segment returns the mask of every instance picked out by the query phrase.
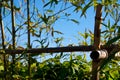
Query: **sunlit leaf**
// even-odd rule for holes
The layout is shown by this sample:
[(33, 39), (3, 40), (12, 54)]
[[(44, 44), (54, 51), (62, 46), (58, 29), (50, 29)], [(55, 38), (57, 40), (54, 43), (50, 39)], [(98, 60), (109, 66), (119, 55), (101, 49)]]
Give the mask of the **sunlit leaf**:
[(88, 33), (87, 32), (83, 33), (85, 34), (85, 37), (83, 38), (87, 39), (88, 37)]
[(90, 7), (91, 7), (91, 5), (92, 1), (91, 1), (82, 9), (81, 18), (84, 14), (85, 15), (86, 10)]
[[(98, 1), (97, 0), (93, 0), (93, 6), (96, 7), (98, 3)], [(102, 1), (103, 1), (104, 0), (102, 0)]]
[(53, 13), (53, 10), (48, 9), (47, 12), (49, 13)]
[(83, 7), (80, 6), (76, 7), (74, 11), (78, 12), (78, 11), (82, 9), (82, 8)]
[(118, 26), (118, 30), (117, 35), (120, 36), (120, 26)]
[(57, 38), (54, 40), (57, 44), (58, 43), (63, 40), (63, 37), (59, 38)]

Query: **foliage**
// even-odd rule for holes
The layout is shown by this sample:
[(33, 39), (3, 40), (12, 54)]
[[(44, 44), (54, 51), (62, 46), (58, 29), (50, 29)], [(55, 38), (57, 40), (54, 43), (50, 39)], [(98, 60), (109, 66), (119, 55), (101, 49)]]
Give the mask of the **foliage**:
[(115, 60), (111, 60), (109, 63), (109, 65), (108, 63), (100, 73), (101, 74), (100, 78), (102, 78), (99, 80), (119, 80), (120, 78), (120, 74), (119, 76), (120, 72), (120, 66), (119, 61)]
[[(86, 60), (87, 59), (83, 59), (81, 56), (77, 56), (73, 59), (72, 60), (73, 55), (71, 53), (69, 60), (70, 61), (67, 61), (61, 62), (60, 58), (61, 60), (60, 56), (55, 56), (54, 58), (50, 58), (50, 59), (43, 61), (45, 62), (40, 63), (38, 68), (36, 69), (38, 69), (36, 75), (35, 73), (34, 78), (43, 79), (47, 80), (48, 79), (52, 79), (65, 80), (69, 80), (67, 79), (73, 80), (73, 79), (77, 80), (80, 79), (78, 80), (85, 79), (89, 79), (90, 77), (90, 66)], [(65, 55), (64, 57), (66, 57)]]
[[(25, 38), (28, 33), (27, 28), (29, 23), (30, 30), (31, 44), (30, 43), (31, 48), (45, 48), (49, 47), (51, 42), (52, 42), (57, 45), (57, 47), (63, 46), (62, 42), (64, 41), (63, 33), (59, 30), (54, 29), (54, 24), (58, 21), (62, 19), (73, 22), (74, 23), (79, 25), (81, 23), (77, 19), (72, 17), (73, 13), (78, 14), (80, 14), (77, 16), (81, 18), (84, 16), (87, 20), (87, 10), (92, 7), (93, 7), (95, 11), (97, 4), (102, 4), (103, 6), (103, 13), (104, 15), (102, 23), (101, 42), (106, 45), (117, 44), (119, 44), (120, 34), (120, 27), (119, 25), (120, 15), (119, 8), (120, 10), (120, 5), (118, 0), (89, 0), (91, 1), (83, 0), (33, 0), (29, 0), (30, 2), (30, 14), (29, 12), (30, 18), (28, 23), (28, 18), (26, 14), (24, 13), (27, 13), (26, 8), (27, 4), (27, 0), (23, 0), (19, 2), (19, 0), (13, 0), (14, 2), (14, 15), (15, 19), (14, 21), (10, 20), (12, 15), (11, 14), (11, 0), (0, 0), (0, 25), (1, 27), (2, 25), (5, 30), (3, 34), (1, 30), (1, 35), (4, 35), (5, 39), (3, 43), (4, 43), (4, 45), (2, 44), (2, 40), (0, 40), (0, 48), (2, 49), (3, 45), (5, 48), (9, 49), (13, 49), (13, 46), (15, 46), (15, 49), (28, 49), (28, 43), (26, 43), (26, 39), (22, 40), (21, 38)], [(54, 53), (48, 54), (42, 53), (41, 55), (31, 54), (30, 58), (31, 78), (31, 79), (36, 80), (85, 80), (89, 80), (91, 76), (91, 61), (87, 61), (86, 59), (86, 55), (74, 55), (77, 53), (69, 53), (71, 54), (67, 55), (64, 53), (57, 53), (59, 54)], [(10, 55), (6, 54), (5, 55), (4, 50), (0, 50), (2, 52), (4, 53), (0, 57), (0, 79), (4, 79), (4, 74), (6, 74), (6, 77), (11, 80), (13, 79), (24, 80), (28, 79), (29, 77), (28, 72), (29, 74), (28, 67), (29, 67), (28, 60), (29, 62), (28, 54), (24, 52), (24, 53), (15, 55), (15, 62), (13, 65), (12, 58), (13, 60), (12, 55)], [(120, 78), (120, 65), (119, 61), (115, 60), (114, 61), (112, 56), (108, 58), (109, 60), (104, 61), (100, 72), (101, 76), (100, 75), (100, 80), (114, 80), (112, 79), (119, 80)], [(84, 45), (91, 45), (93, 44), (94, 36), (92, 31), (87, 29), (83, 32), (85, 33), (78, 32), (79, 36), (77, 36), (78, 42), (79, 45), (83, 44)], [(13, 33), (11, 26), (12, 22), (15, 22), (15, 32)], [(13, 35), (15, 35), (16, 41), (15, 40), (15, 45), (12, 44), (12, 39)], [(52, 58), (47, 59), (43, 59), (45, 56), (50, 57), (48, 56), (54, 55), (54, 57)], [(15, 71), (14, 76), (12, 72), (13, 68), (13, 66)], [(39, 2), (43, 4), (41, 5), (37, 4), (37, 2)], [(6, 72), (4, 66), (6, 62)], [(69, 12), (70, 9), (73, 12)], [(71, 46), (73, 45), (69, 44), (67, 44)], [(42, 59), (42, 60), (41, 61), (38, 59)]]

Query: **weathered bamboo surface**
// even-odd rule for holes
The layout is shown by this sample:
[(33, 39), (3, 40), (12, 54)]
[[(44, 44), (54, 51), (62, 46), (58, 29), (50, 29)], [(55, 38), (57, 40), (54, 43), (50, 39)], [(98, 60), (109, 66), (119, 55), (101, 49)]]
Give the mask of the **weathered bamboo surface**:
[[(0, 54), (6, 53), (7, 54), (16, 54), (29, 53), (37, 54), (46, 53), (50, 53), (63, 52), (74, 52), (87, 51), (91, 51), (96, 50), (94, 46), (91, 45), (87, 46), (82, 45), (80, 46), (71, 46), (61, 47), (57, 47), (43, 48), (39, 48), (25, 49), (16, 49), (18, 48), (14, 49), (0, 49)], [(117, 48), (118, 52), (120, 50), (120, 46), (118, 45), (113, 45), (109, 46), (101, 46), (100, 50), (101, 49), (106, 49), (108, 52), (115, 48)]]

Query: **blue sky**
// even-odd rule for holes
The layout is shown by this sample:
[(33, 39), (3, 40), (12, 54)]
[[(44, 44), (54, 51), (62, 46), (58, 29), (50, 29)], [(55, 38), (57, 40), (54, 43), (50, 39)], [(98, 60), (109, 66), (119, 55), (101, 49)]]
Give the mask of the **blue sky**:
[[(66, 12), (70, 13), (72, 15), (68, 18), (73, 19), (75, 19), (79, 21), (80, 23), (81, 24), (76, 24), (73, 22), (69, 20), (68, 21), (66, 17), (63, 17), (55, 22), (55, 24), (51, 25), (55, 28), (54, 29), (59, 31), (63, 33), (63, 35), (56, 35), (54, 36), (58, 37), (56, 36), (61, 37), (59, 36), (64, 37), (63, 43), (61, 43), (65, 46), (67, 46), (69, 44), (73, 44), (78, 45), (78, 38), (77, 40), (76, 35), (82, 42), (83, 38), (77, 33), (79, 32), (84, 33), (86, 28), (86, 30), (91, 30), (93, 33), (94, 29), (93, 31), (94, 27), (94, 22), (95, 12), (93, 7), (89, 8), (86, 13), (86, 17), (87, 15), (86, 19), (83, 15), (83, 17), (80, 17), (81, 13), (81, 11), (80, 11), (77, 13), (73, 11), (74, 9), (74, 7), (71, 8), (65, 11)], [(60, 3), (60, 4), (55, 7), (57, 8), (50, 8), (49, 6), (44, 8), (43, 9), (44, 4), (43, 4), (42, 0), (35, 0), (36, 2), (35, 4), (36, 6), (42, 15), (43, 13), (44, 15), (44, 10), (49, 9), (51, 9), (55, 11), (55, 13), (59, 11), (61, 8), (62, 3)], [(26, 40), (28, 39), (24, 38), (28, 36), (24, 36), (20, 38), (22, 39), (18, 41), (20, 41), (19, 43), (22, 45), (23, 45), (25, 44), (21, 44), (21, 41)], [(22, 4), (18, 1), (20, 0), (15, 0), (15, 5), (19, 7), (18, 5)], [(30, 6), (31, 10), (29, 11), (33, 11), (32, 8), (33, 8), (32, 5), (35, 5), (31, 2), (33, 1), (30, 2)], [(54, 47), (57, 45), (53, 44), (53, 42), (52, 40), (50, 46), (50, 47)], [(62, 11), (60, 14), (60, 17), (64, 15), (62, 15), (63, 13)], [(70, 4), (69, 4), (65, 6), (70, 6)], [(24, 12), (24, 15), (28, 14)], [(25, 3), (22, 7), (24, 6), (25, 8)], [(25, 21), (20, 21), (23, 22)], [(63, 19), (64, 18), (66, 19)], [(17, 23), (17, 20), (16, 21)], [(89, 43), (89, 40), (88, 41)]]
[[(81, 11), (80, 11), (77, 13), (73, 11), (74, 9), (74, 7), (71, 8), (66, 11), (67, 12), (71, 14), (72, 15), (68, 18), (71, 19), (75, 19), (79, 21), (80, 22), (79, 24), (75, 24), (75, 23), (69, 20), (65, 17), (63, 17), (55, 22), (52, 26), (54, 27), (54, 29), (59, 31), (63, 33), (63, 35), (59, 35), (57, 34), (54, 36), (59, 37), (64, 37), (63, 43), (62, 41), (63, 46), (68, 46), (66, 45), (73, 44), (78, 45), (78, 38), (77, 40), (76, 35), (80, 40), (81, 41), (84, 39), (77, 33), (79, 32), (84, 33), (86, 29), (87, 31), (90, 30), (94, 33), (94, 26), (95, 12), (93, 7), (91, 7), (87, 10), (86, 15), (86, 19), (83, 15), (83, 17), (80, 17), (81, 13)], [(56, 12), (58, 12), (61, 8), (62, 3), (59, 4), (61, 5), (57, 5), (56, 8), (45, 7), (43, 10), (43, 7), (44, 3), (43, 5), (42, 0), (35, 0), (36, 2), (35, 4), (38, 9), (42, 15), (44, 14), (44, 10), (49, 9), (47, 8), (54, 10), (56, 14)], [(27, 35), (25, 35), (21, 37), (18, 40), (18, 45), (23, 46), (25, 46), (27, 42)], [(4, 22), (5, 26), (6, 28), (6, 26), (11, 29), (11, 20), (10, 15), (8, 16), (5, 18), (4, 17)], [(23, 20), (22, 18), (16, 17), (17, 18), (16, 20), (16, 24), (18, 23), (20, 24), (25, 23), (23, 22), (27, 20), (27, 17), (28, 16), (24, 16), (26, 19)], [(50, 47), (56, 47), (56, 45), (50, 37)], [(13, 0), (16, 2), (14, 2), (17, 7), (20, 7), (21, 4), (19, 0)], [(31, 10), (29, 11), (33, 11), (32, 6), (33, 5), (35, 5), (32, 2), (33, 0), (29, 0), (32, 1), (30, 2), (30, 6)], [(20, 13), (25, 15), (27, 14), (26, 11), (26, 10), (21, 10), (25, 12)], [(10, 33), (6, 30), (5, 29), (6, 35), (10, 35)], [(21, 6), (25, 8), (26, 6), (25, 4), (27, 3), (25, 3)], [(11, 38), (10, 36), (6, 38), (8, 38), (9, 39), (5, 39), (9, 41)], [(61, 14), (60, 12), (60, 17), (63, 16), (63, 11)], [(33, 36), (31, 40), (35, 40), (35, 36), (34, 38)], [(87, 42), (90, 42), (90, 38), (88, 38)], [(32, 46), (35, 46), (39, 43), (36, 43)], [(18, 33), (22, 33), (25, 31), (22, 31)], [(70, 6), (70, 4), (69, 4), (65, 6)], [(89, 59), (89, 54), (87, 55), (88, 57)], [(17, 15), (19, 16), (19, 12)], [(103, 25), (102, 28), (103, 29), (104, 29)], [(25, 24), (24, 29), (26, 26)], [(23, 0), (22, 0), (20, 1), (25, 1)]]
[[(63, 42), (61, 43), (65, 46), (67, 46), (69, 44), (73, 44), (78, 45), (78, 38), (77, 40), (76, 36), (79, 37), (79, 38), (82, 42), (83, 38), (77, 33), (79, 32), (84, 33), (86, 28), (86, 30), (91, 30), (94, 34), (93, 30), (94, 32), (94, 24), (95, 12), (93, 7), (92, 7), (87, 10), (86, 15), (87, 16), (86, 19), (83, 15), (83, 17), (80, 17), (81, 13), (81, 11), (80, 11), (77, 13), (73, 11), (75, 9), (71, 8), (67, 10), (67, 11), (73, 15), (69, 17), (71, 18), (69, 19), (75, 19), (79, 21), (80, 22), (79, 24), (75, 24), (75, 23), (69, 20), (63, 19), (61, 19), (55, 22), (54, 26), (53, 24), (55, 30), (61, 31), (63, 34), (64, 35), (58, 35), (58, 37), (63, 36), (64, 38)], [(89, 51), (86, 56), (87, 56), (87, 60), (90, 60), (89, 52), (90, 53)], [(79, 52), (76, 53), (79, 55), (84, 55)], [(54, 47), (55, 45), (54, 46), (52, 42), (51, 42), (52, 44), (50, 46)], [(90, 42), (90, 39), (89, 39), (86, 41)], [(56, 34), (55, 36), (57, 36)]]
[[(58, 20), (52, 25), (54, 28), (54, 29), (59, 31), (63, 33), (63, 35), (57, 35), (58, 34), (54, 35), (57, 37), (58, 36), (58, 37), (63, 36), (64, 38), (63, 42), (64, 46), (67, 46), (69, 44), (73, 44), (78, 45), (78, 38), (77, 40), (76, 35), (82, 42), (83, 38), (77, 33), (79, 32), (84, 33), (86, 29), (87, 31), (90, 30), (94, 33), (94, 26), (95, 12), (93, 7), (91, 7), (87, 10), (86, 15), (86, 19), (83, 15), (83, 17), (80, 17), (81, 13), (81, 11), (80, 11), (77, 13), (73, 11), (74, 9), (74, 7), (71, 8), (65, 11), (66, 12), (70, 13), (72, 15), (68, 17), (70, 18), (68, 19), (75, 19), (79, 21), (80, 23), (81, 24), (76, 24), (73, 22), (69, 20), (68, 21), (66, 17), (63, 17), (63, 12), (60, 13), (60, 17), (62, 17), (62, 18)], [(61, 5), (63, 5), (62, 10), (64, 7), (63, 3), (58, 4), (60, 5), (54, 6), (57, 8), (50, 7), (52, 8), (48, 7), (50, 6), (43, 8), (44, 4), (43, 4), (42, 0), (35, 0), (36, 3), (35, 4), (39, 11), (42, 16), (44, 14), (46, 9), (50, 9), (55, 11), (55, 13), (59, 11), (61, 9)], [(18, 15), (14, 18), (18, 18), (15, 20), (16, 24), (15, 25), (19, 24), (23, 24), (26, 20), (27, 22), (27, 18), (26, 13), (27, 15), (26, 9), (25, 10), (21, 10), (21, 11), (25, 11), (20, 13), (20, 14), (25, 15), (24, 18), (26, 19), (21, 19), (23, 18), (17, 16), (20, 16), (19, 13), (15, 15)], [(5, 28), (7, 27), (11, 29), (11, 16), (8, 14), (10, 14), (9, 10), (5, 13), (9, 15), (8, 16), (4, 18), (3, 17)], [(18, 43), (20, 45), (25, 45), (23, 46), (27, 45), (24, 43), (27, 42), (27, 35), (23, 35), (25, 36), (19, 38)], [(24, 0), (19, 1), (20, 0), (14, 0), (14, 2), (17, 7), (21, 7), (26, 8), (26, 4), (27, 3), (21, 4), (21, 1), (23, 2)], [(32, 6), (34, 5), (32, 1), (34, 0), (30, 0), (30, 6), (31, 12), (33, 11), (33, 7)], [(50, 46), (53, 47), (54, 45), (54, 47), (57, 45), (53, 44), (53, 42), (52, 40)], [(10, 35), (10, 34), (7, 29), (6, 31), (5, 29), (6, 35)], [(8, 42), (11, 38), (10, 36), (6, 37), (8, 38), (7, 40)], [(65, 6), (69, 6), (72, 4), (68, 4)], [(102, 27), (101, 26), (102, 30), (104, 29), (103, 25)], [(86, 41), (88, 42), (91, 40), (89, 39)], [(111, 20), (111, 24), (113, 22), (115, 22)], [(111, 19), (111, 18), (108, 17), (107, 19)], [(25, 25), (24, 28), (28, 26), (26, 25)], [(107, 20), (106, 21), (106, 22), (104, 21), (106, 23), (107, 23)], [(103, 15), (104, 17), (104, 12)], [(34, 38), (33, 36), (32, 39)], [(41, 26), (40, 24), (39, 26)], [(21, 33), (20, 31), (19, 33)]]
[[(61, 31), (63, 34), (64, 35), (60, 35), (64, 37), (64, 39), (63, 43), (66, 47), (67, 45), (72, 43), (77, 45), (78, 43), (78, 41), (75, 36), (80, 37), (80, 35), (78, 35), (78, 32), (84, 33), (86, 28), (86, 30), (88, 30), (95, 31), (93, 30), (94, 28), (94, 19), (95, 15), (94, 8), (92, 7), (89, 9), (88, 10), (86, 16), (87, 16), (86, 19), (83, 15), (83, 17), (80, 17), (81, 13), (81, 11), (80, 11), (77, 13), (73, 11), (74, 9), (74, 7), (71, 8), (64, 12), (67, 12), (71, 14), (72, 15), (68, 18), (73, 19), (75, 19), (79, 21), (80, 23), (81, 24), (76, 24), (73, 22), (69, 20), (65, 19), (59, 19), (59, 20), (54, 23), (56, 24), (53, 24), (55, 30)], [(55, 11), (58, 12), (59, 8), (60, 6), (61, 8), (61, 4), (57, 6), (56, 7)], [(66, 5), (69, 6), (70, 6), (70, 4)], [(82, 41), (82, 38), (81, 39)]]
[[(75, 19), (79, 21), (80, 22), (79, 24), (75, 24), (75, 23), (69, 20), (67, 20), (66, 16), (65, 19), (63, 19), (64, 17), (58, 20), (52, 25), (54, 28), (54, 29), (59, 31), (63, 33), (63, 35), (59, 35), (57, 34), (54, 36), (59, 37), (64, 37), (63, 41), (62, 42), (63, 46), (68, 46), (69, 44), (73, 44), (78, 45), (78, 38), (77, 40), (76, 35), (82, 42), (83, 38), (77, 33), (79, 32), (84, 33), (86, 28), (86, 30), (91, 30), (93, 33), (94, 29), (93, 31), (94, 27), (94, 20), (95, 14), (94, 9), (92, 6), (91, 8), (87, 10), (86, 19), (83, 15), (83, 17), (80, 17), (81, 13), (81, 11), (80, 11), (77, 13), (73, 11), (74, 9), (74, 7), (69, 9), (65, 12), (68, 12), (72, 15), (68, 18), (71, 19)], [(11, 40), (11, 36), (10, 32), (6, 29), (8, 27), (10, 30), (11, 28), (11, 15), (8, 14), (10, 14), (9, 11), (8, 9), (8, 13), (5, 13), (9, 15), (2, 20), (4, 20), (5, 30), (5, 32), (7, 36), (6, 39), (7, 37), (6, 41), (10, 41)], [(17, 45), (24, 46), (26, 46), (27, 40), (27, 35), (23, 35), (23, 36), (15, 40), (19, 41), (18, 42)], [(43, 5), (44, 5), (42, 2), (42, 0), (35, 0), (36, 2), (35, 4), (38, 9), (42, 15), (45, 12), (43, 12), (45, 9), (43, 9)], [(26, 21), (27, 19), (27, 17), (28, 16), (24, 16), (24, 18), (26, 18), (26, 19), (23, 19), (20, 17), (16, 17), (19, 16), (19, 14), (19, 13), (17, 14), (16, 14), (17, 16), (15, 16), (16, 19), (15, 20), (16, 24), (15, 25), (19, 24), (23, 24), (25, 20)], [(20, 6), (25, 8), (26, 6), (25, 4), (27, 3), (21, 4), (19, 0), (14, 0), (15, 5), (18, 7), (20, 7)], [(49, 8), (52, 9), (56, 12), (54, 13), (58, 12), (62, 4), (62, 2), (60, 5), (56, 6), (55, 10), (54, 8)], [(56, 47), (56, 44), (52, 41), (54, 40), (49, 40), (51, 41), (50, 43), (50, 47)], [(30, 1), (30, 6), (31, 10), (29, 11), (33, 11), (32, 8), (33, 3), (31, 2)], [(25, 15), (27, 14), (26, 11), (22, 10), (20, 10), (25, 12), (20, 13), (20, 14), (24, 14)], [(25, 31), (21, 31), (19, 32), (18, 33), (18, 34), (22, 33)], [(31, 40), (35, 40), (35, 37), (32, 37)], [(34, 46), (38, 44), (39, 43), (34, 43), (33, 47)], [(61, 15), (59, 16), (62, 16), (63, 12), (59, 14)], [(88, 56), (88, 59), (90, 59), (89, 57), (89, 53), (87, 56)], [(50, 7), (46, 7), (46, 10), (48, 8)], [(66, 5), (68, 6), (71, 4)], [(24, 29), (26, 26), (25, 24)], [(48, 58), (51, 56), (47, 57)], [(24, 0), (20, 0), (22, 1)], [(88, 41), (89, 43), (89, 40)]]

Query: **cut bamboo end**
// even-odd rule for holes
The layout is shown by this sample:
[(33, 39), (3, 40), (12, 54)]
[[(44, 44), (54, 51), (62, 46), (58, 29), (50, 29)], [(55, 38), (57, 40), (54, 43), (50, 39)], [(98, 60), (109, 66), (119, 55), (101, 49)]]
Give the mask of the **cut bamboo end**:
[(115, 58), (120, 58), (120, 51), (115, 54)]
[[(105, 50), (98, 50), (92, 51), (90, 55), (91, 59), (95, 60), (104, 59), (108, 58), (108, 54), (107, 50), (103, 49)], [(115, 59), (120, 59), (120, 51), (118, 52), (114, 55)]]
[(96, 51), (92, 51), (90, 55), (91, 59), (95, 60), (108, 58), (108, 54), (107, 50), (94, 50)]

